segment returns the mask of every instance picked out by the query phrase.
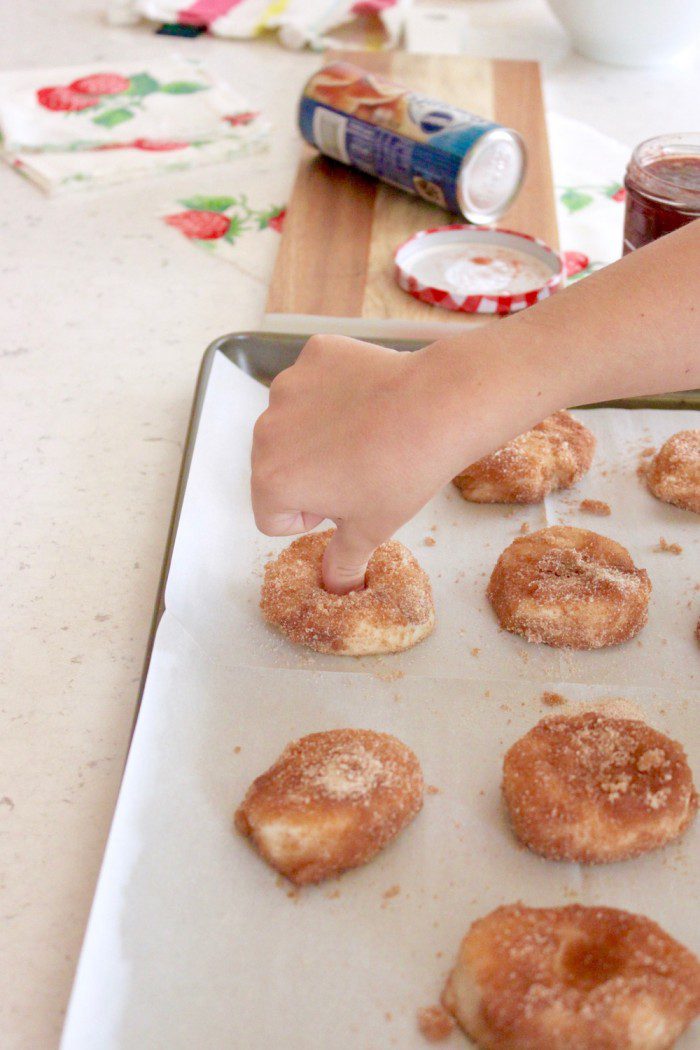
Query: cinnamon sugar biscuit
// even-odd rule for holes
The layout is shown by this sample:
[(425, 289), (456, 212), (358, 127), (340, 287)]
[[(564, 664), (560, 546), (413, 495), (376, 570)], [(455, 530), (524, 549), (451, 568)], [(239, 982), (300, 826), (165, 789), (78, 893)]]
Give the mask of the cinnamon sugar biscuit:
[(466, 500), (479, 503), (541, 503), (552, 490), (571, 487), (590, 468), (595, 448), (595, 439), (592, 433), (566, 411), (562, 410), (547, 418), (533, 428), (469, 467), (457, 476), (453, 482)]
[(590, 531), (568, 526), (553, 526), (518, 538), (501, 554), (491, 576), (487, 593), (501, 626), (534, 642), (583, 650), (618, 644), (635, 636), (646, 622), (651, 585), (646, 571), (635, 567), (627, 550), (615, 541)]
[(332, 594), (324, 589), (322, 578), (323, 553), (333, 533), (333, 529), (318, 533), (309, 533), (292, 542), (277, 558), (266, 565), (261, 600), (261, 609), (266, 620), (278, 628), (290, 639), (320, 652), (354, 656), (395, 652), (411, 648), (433, 631), (435, 616), (430, 581), (409, 550), (397, 541), (391, 540), (378, 547), (368, 562), (364, 589), (343, 595)]
[(558, 908), (533, 908), (515, 904), (501, 907), (473, 923), (459, 949), (457, 961), (444, 990), (442, 1002), (481, 1050), (669, 1050), (700, 1011), (700, 961), (649, 918), (612, 908), (575, 905)]
[(681, 836), (696, 815), (698, 801), (687, 760), (681, 745), (641, 721), (589, 713), (546, 717), (512, 746), (506, 754), (503, 767), (503, 792), (514, 833), (529, 849), (550, 859), (595, 863), (619, 861), (656, 849)]
[(308, 735), (289, 745), (271, 768), (255, 780), (235, 816), (236, 829), (251, 839), (266, 862), (298, 885), (314, 883), (345, 870), (365, 864), (403, 829), (422, 808), (424, 784), (420, 765), (413, 751), (389, 734), (357, 729), (338, 729)]
[(667, 440), (654, 457), (646, 473), (647, 486), (653, 495), (663, 501), (700, 514), (700, 429), (678, 432)]

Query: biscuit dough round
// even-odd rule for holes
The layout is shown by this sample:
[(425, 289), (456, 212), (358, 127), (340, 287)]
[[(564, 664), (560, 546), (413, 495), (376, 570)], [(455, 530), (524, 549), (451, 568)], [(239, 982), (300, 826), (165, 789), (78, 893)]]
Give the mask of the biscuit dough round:
[(700, 514), (700, 429), (678, 432), (666, 441), (651, 461), (646, 475), (647, 485), (652, 494), (660, 500), (690, 511)]
[(546, 717), (508, 749), (503, 766), (503, 793), (511, 824), (518, 839), (535, 852), (551, 859), (593, 863), (620, 861), (659, 848), (682, 835), (696, 815), (698, 800), (687, 758), (681, 745), (641, 721), (589, 713)]
[(320, 652), (354, 656), (397, 652), (410, 648), (428, 636), (434, 628), (435, 616), (431, 585), (427, 575), (407, 548), (393, 539), (377, 547), (368, 564), (364, 589), (343, 595), (332, 594), (323, 588), (321, 559), (334, 529), (318, 533), (309, 533), (293, 541), (277, 558), (266, 565), (261, 600), (261, 609), (266, 620), (278, 628), (291, 640)]
[(552, 490), (570, 487), (590, 469), (595, 447), (595, 439), (592, 433), (563, 409), (557, 412), (507, 444), (468, 467), (452, 481), (466, 500), (479, 503), (540, 503)]
[(566, 526), (552, 526), (516, 539), (500, 556), (489, 581), (487, 594), (502, 627), (533, 642), (582, 650), (593, 649), (621, 643), (635, 636), (646, 623), (651, 584), (646, 570), (636, 568), (628, 551), (616, 541), (587, 530)]
[(347, 869), (366, 863), (402, 830), (422, 808), (424, 784), (420, 765), (413, 751), (389, 734), (357, 729), (338, 729), (308, 735), (289, 745), (272, 767), (253, 782), (235, 816), (236, 830), (250, 838), (265, 861), (296, 884), (314, 883)]
[(574, 905), (557, 908), (535, 908), (514, 904), (498, 908), (472, 925), (460, 947), (458, 957), (443, 993), (443, 1003), (481, 1050), (669, 1050), (700, 1011), (700, 962), (692, 953), (646, 917), (611, 908)]

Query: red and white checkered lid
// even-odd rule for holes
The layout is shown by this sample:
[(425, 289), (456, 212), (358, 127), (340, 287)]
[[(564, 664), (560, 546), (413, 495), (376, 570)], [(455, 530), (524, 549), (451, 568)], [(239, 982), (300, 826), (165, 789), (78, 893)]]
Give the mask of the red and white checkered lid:
[(455, 311), (500, 314), (515, 312), (551, 295), (564, 284), (564, 268), (560, 255), (543, 242), (528, 235), (498, 228), (465, 224), (456, 224), (419, 231), (400, 246), (395, 253), (395, 277), (400, 287), (416, 298), (431, 305)]

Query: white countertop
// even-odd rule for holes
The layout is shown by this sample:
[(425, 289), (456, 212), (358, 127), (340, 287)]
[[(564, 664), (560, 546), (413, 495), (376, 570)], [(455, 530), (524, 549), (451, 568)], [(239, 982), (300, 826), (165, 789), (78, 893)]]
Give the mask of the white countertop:
[[(4, 166), (0, 170), (2, 261), (0, 376), (4, 494), (1, 509), (4, 554), (2, 691), (3, 728), (0, 737), (0, 817), (3, 876), (0, 1041), (5, 1050), (44, 1050), (57, 1042), (125, 757), (197, 368), (207, 343), (224, 332), (257, 327), (262, 315), (266, 282), (197, 250), (162, 224), (158, 215), (182, 193), (222, 179), (222, 169), (205, 169), (108, 190), (49, 199)], [(190, 41), (155, 36), (149, 27), (107, 27), (99, 0), (25, 0), (0, 10), (3, 68), (72, 64), (177, 52), (205, 57), (273, 118), (277, 130), (271, 152), (229, 164), (232, 185), (243, 189), (272, 165), (288, 171), (297, 146), (292, 116), (298, 91), (318, 56), (284, 51), (272, 42), (238, 43), (203, 37)], [(653, 134), (692, 127), (697, 105), (697, 70), (690, 67), (645, 72), (600, 66), (571, 55), (545, 67), (547, 105), (631, 144)], [(522, 10), (552, 34), (552, 23), (541, 0), (522, 0)], [(483, 0), (472, 4), (478, 18), (487, 7), (490, 21), (515, 0)]]

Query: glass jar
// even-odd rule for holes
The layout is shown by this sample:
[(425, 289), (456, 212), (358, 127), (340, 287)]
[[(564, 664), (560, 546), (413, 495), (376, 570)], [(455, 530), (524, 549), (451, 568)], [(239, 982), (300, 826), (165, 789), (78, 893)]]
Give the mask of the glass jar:
[(630, 252), (700, 217), (700, 133), (680, 133), (660, 136), (643, 141), (634, 151), (625, 174), (626, 203), (623, 254)]

